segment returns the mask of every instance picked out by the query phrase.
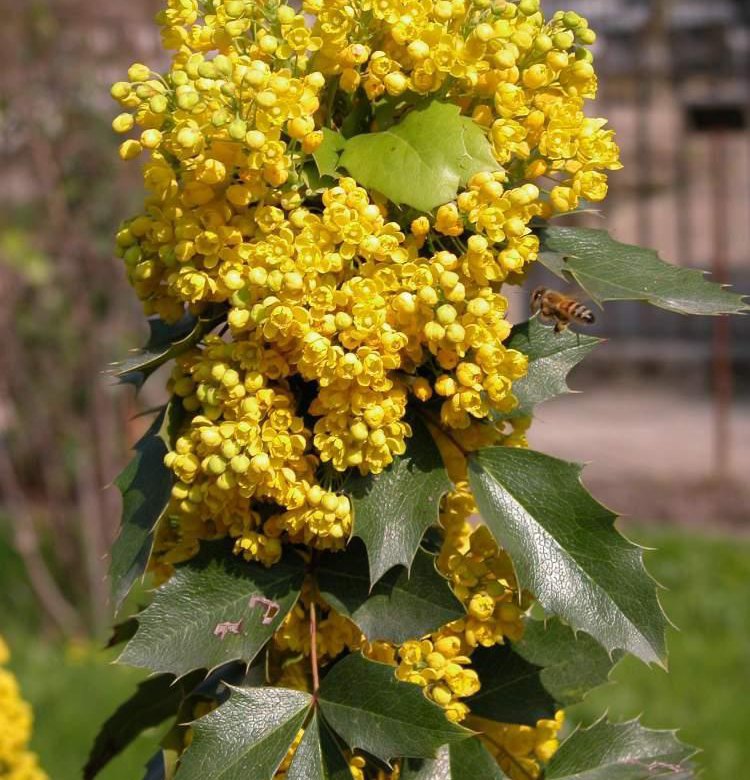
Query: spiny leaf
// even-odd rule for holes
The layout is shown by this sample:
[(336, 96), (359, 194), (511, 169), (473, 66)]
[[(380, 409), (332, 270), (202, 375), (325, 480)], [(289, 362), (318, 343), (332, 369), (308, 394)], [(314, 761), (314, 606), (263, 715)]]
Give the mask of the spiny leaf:
[(655, 584), (643, 567), (642, 550), (621, 536), (614, 527), (615, 515), (593, 499), (580, 482), (581, 466), (523, 449), (497, 447), (484, 450), (470, 457), (470, 481), (481, 515), (498, 542), (512, 558), (521, 587), (532, 592), (547, 613), (561, 617), (574, 628), (586, 631), (608, 650), (625, 649), (647, 662), (662, 663), (665, 657), (666, 620), (658, 601)]
[(183, 756), (176, 777), (183, 780), (271, 780), (286, 754), (310, 709), (312, 700), (309, 694), (288, 689), (266, 687), (262, 688), (233, 688), (231, 698), (215, 711), (194, 722), (192, 743)]
[(498, 722), (534, 725), (538, 720), (554, 717), (556, 708), (553, 698), (543, 686), (540, 677), (541, 668), (527, 661), (513, 650), (509, 644), (485, 648), (478, 648), (472, 655), (472, 665), (481, 680), (481, 690), (466, 701), (474, 715)]
[(177, 682), (172, 675), (160, 675), (140, 683), (135, 693), (117, 709), (115, 713), (104, 723), (96, 739), (83, 772), (84, 780), (91, 780), (114, 758), (137, 737), (145, 730), (159, 725), (169, 717), (176, 714), (185, 697), (201, 679), (202, 675), (199, 671)]
[(317, 579), (322, 597), (338, 611), (350, 617), (370, 641), (381, 640), (401, 643), (412, 637), (425, 635), (465, 615), (465, 609), (452, 592), (447, 581), (435, 568), (435, 557), (421, 550), (417, 552), (410, 572), (400, 566), (391, 570), (370, 590), (370, 579), (367, 566), (367, 555), (364, 545), (358, 540), (353, 540), (344, 553), (323, 555), (317, 569)]
[(668, 310), (685, 314), (704, 315), (734, 314), (749, 310), (743, 296), (728, 292), (724, 286), (707, 281), (703, 271), (675, 266), (661, 260), (655, 251), (621, 243), (613, 239), (606, 231), (582, 228), (561, 227), (541, 230), (541, 262), (550, 270), (562, 278), (571, 278), (597, 302), (620, 300), (641, 300)]
[(478, 737), (473, 738), (441, 748), (435, 760), (406, 759), (401, 775), (401, 780), (505, 780), (507, 776), (503, 772), (487, 749)]
[(212, 669), (231, 660), (242, 660), (249, 664), (268, 641), (297, 601), (304, 574), (304, 561), (291, 549), (282, 560), (270, 568), (243, 560), (232, 554), (232, 545), (224, 541), (203, 544), (199, 556), (178, 567), (174, 576), (155, 593), (152, 604), (138, 616), (139, 628), (124, 650), (119, 661), (132, 666), (143, 667), (155, 672), (168, 672), (179, 676), (195, 669)]
[(583, 360), (602, 340), (594, 337), (573, 333), (567, 330), (559, 334), (555, 333), (553, 328), (542, 325), (538, 318), (534, 318), (528, 322), (515, 326), (506, 344), (508, 348), (520, 351), (529, 358), (529, 366), (527, 376), (513, 384), (513, 392), (518, 400), (518, 407), (513, 411), (513, 416), (530, 414), (535, 406), (556, 396), (571, 392), (566, 382), (569, 371)]
[(606, 683), (615, 662), (607, 651), (590, 636), (582, 632), (577, 633), (557, 619), (550, 619), (545, 621), (530, 620), (526, 622), (523, 639), (513, 646), (515, 651), (529, 662), (541, 667), (541, 681), (544, 687), (560, 705), (569, 706), (580, 702), (590, 690)]
[(351, 499), (354, 513), (354, 535), (362, 539), (367, 547), (371, 582), (375, 583), (394, 566), (400, 565), (410, 568), (426, 528), (438, 522), (439, 504), (442, 497), (452, 487), (438, 449), (425, 425), (416, 418), (412, 423), (413, 435), (408, 441), (406, 452), (379, 475), (355, 476), (348, 482), (345, 488)]
[(348, 763), (340, 747), (326, 725), (322, 722), (316, 712), (305, 729), (303, 737), (296, 751), (285, 780), (351, 780), (352, 776)]
[(637, 720), (619, 724), (612, 724), (603, 719), (586, 729), (577, 730), (564, 742), (549, 764), (545, 776), (545, 780), (651, 780), (655, 778), (668, 778), (672, 780), (687, 780), (694, 777), (693, 769), (690, 759), (697, 751), (680, 742), (672, 731), (656, 731), (644, 728)]
[(320, 709), (325, 719), (352, 750), (359, 748), (386, 762), (393, 758), (403, 756), (433, 758), (439, 746), (467, 738), (472, 733), (448, 721), (442, 709), (427, 700), (418, 686), (396, 680), (394, 667), (365, 659), (361, 654), (355, 652), (338, 662), (324, 678), (320, 691)]
[(135, 456), (114, 482), (122, 494), (122, 516), (120, 532), (112, 547), (109, 573), (113, 600), (117, 610), (134, 583), (144, 572), (153, 543), (153, 532), (168, 505), (174, 478), (173, 472), (164, 465), (164, 458), (168, 451), (165, 429), (169, 422), (170, 410), (165, 406), (142, 439), (135, 446)]
[(157, 317), (148, 320), (150, 335), (146, 345), (121, 362), (114, 364), (111, 372), (122, 384), (132, 384), (139, 390), (152, 373), (165, 363), (191, 348), (223, 319), (224, 314), (197, 318), (187, 313), (178, 323), (169, 324)]
[(336, 177), (341, 153), (346, 144), (346, 140), (343, 135), (327, 128), (323, 128), (323, 142), (319, 148), (314, 152), (313, 157), (317, 167), (318, 172), (321, 177)]
[(427, 212), (454, 199), (460, 186), (466, 185), (470, 178), (478, 172), (500, 170), (484, 130), (469, 117), (461, 116), (459, 107), (435, 100), (413, 110), (399, 123), (382, 132), (356, 135), (346, 142), (339, 163), (362, 185), (380, 192), (396, 205), (404, 204), (423, 212)]

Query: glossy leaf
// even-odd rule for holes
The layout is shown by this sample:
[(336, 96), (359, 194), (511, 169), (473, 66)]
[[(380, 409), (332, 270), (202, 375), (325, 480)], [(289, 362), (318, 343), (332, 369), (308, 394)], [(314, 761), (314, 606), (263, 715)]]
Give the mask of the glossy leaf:
[(286, 780), (351, 780), (352, 776), (347, 761), (335, 739), (316, 712), (306, 727), (302, 740), (298, 747), (286, 776)]
[(160, 675), (141, 682), (133, 696), (123, 703), (103, 725), (96, 739), (83, 773), (84, 780), (91, 780), (114, 758), (145, 730), (159, 725), (168, 718), (176, 715), (183, 701), (203, 675), (197, 673), (176, 682), (172, 675)]
[(435, 557), (421, 550), (417, 552), (410, 572), (400, 566), (389, 571), (371, 590), (365, 546), (358, 540), (353, 540), (344, 553), (328, 554), (321, 558), (317, 571), (317, 579), (322, 597), (338, 611), (352, 619), (370, 641), (381, 640), (399, 643), (416, 636), (423, 636), (465, 615), (465, 610), (453, 593), (447, 581), (435, 568)]
[(148, 320), (150, 336), (143, 348), (136, 350), (126, 359), (113, 365), (111, 372), (122, 384), (131, 384), (140, 389), (153, 372), (170, 360), (174, 358), (196, 345), (204, 335), (217, 326), (225, 316), (223, 314), (197, 318), (187, 313), (178, 323), (169, 324), (158, 318), (152, 318)]
[(648, 662), (662, 663), (666, 655), (665, 640), (666, 619), (658, 602), (655, 583), (644, 570), (641, 549), (621, 536), (614, 527), (615, 515), (592, 498), (580, 482), (581, 466), (523, 449), (497, 447), (486, 449), (471, 457), (469, 469), (471, 486), (483, 519), (499, 543), (512, 558), (521, 587), (533, 593), (547, 613), (559, 616), (575, 629), (585, 630), (610, 652), (621, 647)]
[(418, 686), (396, 680), (394, 667), (366, 659), (357, 652), (339, 661), (324, 678), (321, 685), (319, 705), (324, 718), (351, 749), (361, 749), (384, 761), (403, 756), (433, 758), (441, 745), (468, 738), (472, 733), (448, 721), (442, 709), (427, 700)]
[(425, 425), (420, 420), (412, 420), (413, 435), (407, 442), (406, 452), (380, 474), (354, 477), (347, 483), (346, 490), (351, 499), (354, 513), (354, 535), (362, 539), (367, 549), (371, 582), (375, 583), (394, 566), (401, 565), (410, 568), (422, 538), (428, 527), (437, 523), (441, 498), (452, 487), (438, 449)]
[(509, 643), (488, 648), (477, 648), (472, 655), (472, 667), (477, 673), (481, 682), (481, 690), (466, 701), (474, 715), (499, 722), (533, 725), (540, 719), (553, 718), (556, 710), (553, 698), (544, 687), (540, 678), (541, 668), (527, 661), (513, 650)]
[(401, 773), (400, 780), (503, 780), (507, 777), (478, 737), (474, 737), (439, 749), (436, 760), (407, 759)]
[(327, 128), (322, 129), (324, 141), (319, 148), (314, 152), (313, 157), (319, 173), (321, 177), (336, 177), (339, 165), (339, 159), (343, 149), (346, 144), (346, 140), (343, 135)]
[(193, 723), (193, 740), (182, 759), (176, 775), (178, 780), (206, 780), (210, 778), (225, 780), (271, 780), (304, 722), (313, 701), (308, 693), (287, 689), (266, 687), (262, 688), (233, 688), (229, 700), (216, 710)]
[[(291, 549), (281, 561), (270, 568), (233, 556), (231, 542), (204, 543), (198, 556), (177, 568), (175, 575), (155, 593), (153, 603), (138, 615), (138, 631), (125, 648), (119, 662), (157, 672), (168, 672), (179, 676), (195, 669), (211, 669), (233, 660), (242, 660), (249, 664), (268, 641), (297, 601), (304, 574), (304, 561)], [(272, 619), (264, 624), (268, 609), (258, 598), (275, 603)]]
[(526, 624), (523, 639), (514, 645), (514, 651), (531, 663), (543, 668), (540, 675), (543, 686), (561, 706), (569, 706), (580, 702), (589, 691), (607, 682), (614, 663), (608, 652), (588, 634), (581, 632), (577, 633), (557, 619), (550, 619), (546, 621), (529, 620)]
[(541, 262), (561, 278), (572, 279), (597, 302), (620, 300), (641, 300), (664, 309), (685, 314), (702, 315), (734, 314), (749, 310), (743, 296), (730, 292), (722, 285), (707, 281), (703, 271), (679, 267), (663, 261), (655, 251), (621, 243), (613, 239), (606, 231), (583, 228), (561, 227), (541, 230)]
[(672, 780), (688, 780), (694, 776), (690, 758), (697, 752), (692, 748), (680, 742), (673, 731), (656, 731), (645, 728), (636, 720), (620, 724), (612, 724), (603, 719), (588, 728), (575, 731), (562, 745), (551, 761), (545, 774), (545, 780), (651, 780), (655, 778), (668, 778)]
[(122, 516), (120, 532), (112, 547), (109, 573), (113, 601), (118, 609), (135, 582), (144, 573), (153, 543), (153, 531), (168, 506), (174, 478), (173, 472), (164, 465), (164, 458), (168, 451), (168, 446), (165, 429), (169, 421), (169, 407), (164, 407), (143, 438), (135, 445), (135, 456), (114, 482), (122, 494)]
[(572, 392), (567, 384), (567, 377), (570, 371), (603, 341), (597, 338), (568, 331), (555, 333), (554, 328), (543, 325), (537, 317), (527, 322), (515, 326), (506, 344), (508, 348), (517, 350), (528, 356), (529, 366), (527, 376), (513, 384), (513, 392), (518, 400), (518, 407), (513, 411), (513, 416), (530, 414), (535, 406), (556, 396)]
[(485, 131), (469, 117), (461, 116), (458, 106), (434, 100), (409, 112), (402, 121), (382, 132), (360, 134), (346, 141), (339, 165), (344, 168), (363, 186), (378, 191), (396, 205), (402, 204), (426, 213), (455, 199), (460, 186), (466, 185), (473, 175), (482, 171), (493, 171), (501, 169), (494, 157)]

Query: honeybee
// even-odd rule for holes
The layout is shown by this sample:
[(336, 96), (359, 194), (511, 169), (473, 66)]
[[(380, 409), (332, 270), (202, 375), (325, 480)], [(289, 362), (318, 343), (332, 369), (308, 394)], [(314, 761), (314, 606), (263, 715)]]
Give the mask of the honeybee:
[(555, 322), (555, 333), (561, 333), (567, 329), (571, 323), (578, 323), (584, 325), (592, 325), (595, 321), (595, 316), (591, 310), (574, 298), (553, 290), (539, 287), (531, 295), (531, 309), (533, 313), (540, 313), (540, 317), (547, 322)]

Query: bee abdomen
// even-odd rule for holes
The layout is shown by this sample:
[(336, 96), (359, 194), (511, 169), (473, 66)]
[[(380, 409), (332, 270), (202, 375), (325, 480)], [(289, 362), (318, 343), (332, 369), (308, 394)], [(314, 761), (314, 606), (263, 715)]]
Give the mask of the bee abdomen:
[(576, 303), (570, 310), (570, 316), (576, 320), (583, 323), (592, 324), (595, 322), (595, 316), (591, 310), (581, 303)]

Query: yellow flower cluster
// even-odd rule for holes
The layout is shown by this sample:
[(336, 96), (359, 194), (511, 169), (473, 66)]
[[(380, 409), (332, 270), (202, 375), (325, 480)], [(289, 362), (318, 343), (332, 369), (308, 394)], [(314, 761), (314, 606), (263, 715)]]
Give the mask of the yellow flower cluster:
[[(178, 357), (167, 386), (183, 416), (165, 461), (175, 478), (170, 504), (158, 528), (151, 565), (158, 578), (170, 577), (173, 565), (197, 554), (201, 541), (230, 537), (237, 555), (271, 566), (280, 559), (285, 543), (335, 551), (345, 547), (353, 527), (352, 508), (342, 488), (350, 471), (378, 475), (405, 451), (416, 415), (428, 423), (456, 488), (441, 503), (442, 548), (437, 564), (466, 608), (465, 618), (402, 645), (368, 644), (354, 624), (321, 602), (312, 579), (273, 639), (279, 681), (292, 688), (309, 689), (311, 605), (317, 610), (316, 653), (322, 666), (348, 650), (391, 664), (399, 678), (416, 684), (456, 722), (470, 716), (465, 700), (479, 689), (471, 652), (520, 637), (531, 596), (519, 592), (510, 561), (485, 528), (471, 522), (477, 510), (467, 482), (466, 453), (488, 446), (526, 446), (527, 419), (500, 422), (517, 404), (512, 385), (527, 372), (527, 356), (504, 345), (511, 332), (502, 285), (519, 283), (540, 249), (532, 224), (606, 197), (608, 171), (620, 168), (618, 147), (604, 119), (586, 117), (584, 104), (596, 94), (597, 82), (589, 48), (596, 38), (585, 20), (571, 11), (544, 17), (538, 0), (306, 0), (294, 5), (278, 0), (168, 0), (157, 18), (172, 62), (163, 74), (137, 62), (111, 92), (122, 108), (113, 128), (129, 136), (120, 147), (123, 159), (143, 158), (146, 206), (117, 232), (118, 253), (147, 314), (174, 324), (186, 313), (226, 319), (224, 329)], [(349, 137), (385, 129), (427, 98), (454, 104), (482, 130), (495, 165), (470, 177), (450, 201), (425, 214), (395, 203), (319, 159), (331, 132)], [(511, 778), (534, 778), (556, 745), (557, 721), (528, 727), (487, 725), (488, 743)], [(349, 762), (353, 778), (374, 777), (376, 772), (355, 754)]]
[(32, 714), (30, 706), (22, 700), (17, 682), (12, 673), (2, 667), (9, 662), (10, 654), (4, 639), (0, 636), (0, 779), (5, 780), (46, 780), (47, 776), (38, 765), (36, 756), (28, 750), (32, 727)]
[(481, 738), (510, 780), (537, 780), (542, 774), (541, 764), (547, 762), (553, 757), (559, 746), (558, 735), (564, 723), (564, 711), (558, 711), (554, 720), (540, 719), (535, 727), (520, 725), (495, 723), (484, 719), (473, 717), (469, 720), (467, 725), (481, 733)]

